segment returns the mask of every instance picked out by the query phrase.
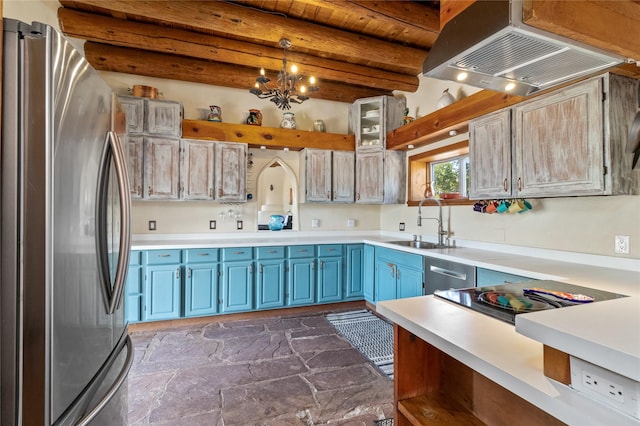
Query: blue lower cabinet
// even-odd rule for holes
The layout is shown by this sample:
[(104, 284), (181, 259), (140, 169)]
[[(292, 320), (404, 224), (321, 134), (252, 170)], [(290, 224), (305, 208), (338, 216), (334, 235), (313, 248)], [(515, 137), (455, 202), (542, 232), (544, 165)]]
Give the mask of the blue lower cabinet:
[(516, 283), (529, 281), (534, 279), (527, 277), (481, 268), (476, 268), (476, 286), (478, 287), (494, 285), (501, 285), (507, 283)]
[(289, 306), (294, 306), (307, 305), (315, 303), (315, 297), (314, 293), (315, 287), (315, 258), (295, 258), (287, 260), (287, 280), (286, 303)]
[(253, 290), (254, 282), (253, 261), (235, 261), (233, 262), (224, 262), (222, 274), (222, 295), (220, 308), (223, 313), (248, 311), (253, 309)]
[(144, 292), (143, 285), (143, 272), (141, 262), (141, 255), (140, 251), (132, 251), (130, 257), (129, 268), (127, 274), (127, 278), (125, 286), (125, 300), (124, 304), (125, 314), (125, 318), (127, 322), (137, 322), (142, 321), (143, 303)]
[(147, 266), (145, 273), (145, 309), (143, 313), (143, 320), (155, 320), (174, 319), (180, 317), (180, 310), (181, 280), (180, 278), (181, 264), (174, 264), (172, 265), (167, 265)]
[(343, 286), (343, 257), (318, 257), (317, 284), (317, 302), (320, 303), (337, 302), (342, 300)]
[(396, 277), (397, 268), (395, 264), (383, 258), (376, 258), (375, 263), (375, 301), (381, 301), (395, 299), (397, 298)]
[(267, 309), (283, 307), (285, 304), (285, 259), (277, 260), (258, 260), (257, 263), (256, 304), (256, 309)]
[(363, 251), (363, 269), (362, 276), (364, 297), (366, 301), (375, 302), (375, 273), (374, 275), (375, 267), (375, 248), (373, 245), (365, 244)]
[(363, 280), (364, 264), (364, 245), (361, 244), (346, 245), (346, 263), (345, 261), (346, 276), (344, 290), (344, 299), (349, 300), (361, 300), (364, 296), (364, 284)]
[(397, 298), (401, 298), (421, 296), (423, 293), (423, 270), (420, 270), (407, 267), (398, 267), (397, 274)]
[(186, 265), (185, 270), (184, 317), (190, 317), (195, 316), (210, 315), (218, 313), (218, 295), (219, 281), (218, 264), (204, 264)]

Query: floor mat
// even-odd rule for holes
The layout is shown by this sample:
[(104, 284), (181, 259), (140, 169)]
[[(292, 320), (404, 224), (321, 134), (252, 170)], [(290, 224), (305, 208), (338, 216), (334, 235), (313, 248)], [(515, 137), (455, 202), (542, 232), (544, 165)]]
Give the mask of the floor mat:
[(393, 379), (393, 326), (379, 317), (367, 310), (359, 310), (341, 313), (327, 314), (326, 318), (336, 329), (347, 340), (367, 358), (372, 361), (375, 365), (389, 377)]
[(374, 421), (374, 425), (377, 426), (392, 426), (394, 425), (394, 421), (393, 418), (386, 418), (388, 419), (376, 420)]

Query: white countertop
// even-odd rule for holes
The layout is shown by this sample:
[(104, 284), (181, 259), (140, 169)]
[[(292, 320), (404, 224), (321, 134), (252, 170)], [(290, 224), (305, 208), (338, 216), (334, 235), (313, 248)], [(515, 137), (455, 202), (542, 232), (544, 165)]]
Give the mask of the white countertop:
[(133, 249), (189, 248), (348, 243), (365, 243), (458, 262), (489, 269), (539, 279), (550, 279), (623, 294), (629, 297), (580, 306), (518, 315), (516, 319), (516, 327), (432, 296), (378, 302), (377, 307), (380, 313), (484, 375), (569, 424), (640, 424), (640, 421), (598, 404), (594, 404), (570, 388), (545, 377), (542, 371), (542, 343), (640, 382), (640, 260), (588, 255), (477, 243), (461, 247), (427, 250), (410, 248), (389, 243), (409, 236), (375, 231), (363, 232), (301, 232), (281, 231), (238, 235), (192, 236), (133, 236)]
[(407, 330), (493, 381), (564, 422), (573, 425), (639, 425), (640, 421), (592, 400), (564, 385), (544, 376), (543, 369), (542, 344), (517, 332), (512, 325), (432, 296), (420, 297), (377, 302), (377, 311)]

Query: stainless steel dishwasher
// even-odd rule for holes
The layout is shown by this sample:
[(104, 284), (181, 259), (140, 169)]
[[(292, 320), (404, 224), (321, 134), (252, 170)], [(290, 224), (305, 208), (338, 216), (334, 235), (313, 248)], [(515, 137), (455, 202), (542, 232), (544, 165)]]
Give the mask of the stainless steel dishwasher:
[(442, 290), (475, 287), (476, 283), (476, 267), (456, 262), (435, 258), (425, 256), (425, 263), (424, 267), (425, 273), (425, 295), (433, 294), (435, 290)]

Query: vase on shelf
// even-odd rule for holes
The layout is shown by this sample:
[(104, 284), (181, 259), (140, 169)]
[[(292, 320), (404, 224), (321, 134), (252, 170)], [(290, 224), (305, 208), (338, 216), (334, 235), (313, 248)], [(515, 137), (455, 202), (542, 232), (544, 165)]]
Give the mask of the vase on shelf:
[(256, 109), (250, 109), (249, 111), (249, 115), (246, 121), (246, 124), (260, 126), (262, 125), (262, 121), (263, 117), (260, 110)]
[(215, 105), (211, 105), (210, 107), (209, 105), (210, 111), (208, 115), (207, 118), (208, 121), (217, 122), (222, 122), (221, 113), (221, 107)]
[(324, 120), (315, 120), (313, 124), (314, 130), (314, 131), (319, 132), (325, 132), (325, 125), (323, 121)]
[(290, 112), (285, 112), (284, 111), (282, 120), (280, 126), (281, 128), (292, 129), (296, 129), (296, 124), (294, 118), (294, 113)]
[(440, 109), (449, 105), (453, 104), (456, 100), (454, 96), (450, 93), (449, 94), (448, 88), (444, 90), (442, 95), (439, 99), (436, 106), (436, 109)]

